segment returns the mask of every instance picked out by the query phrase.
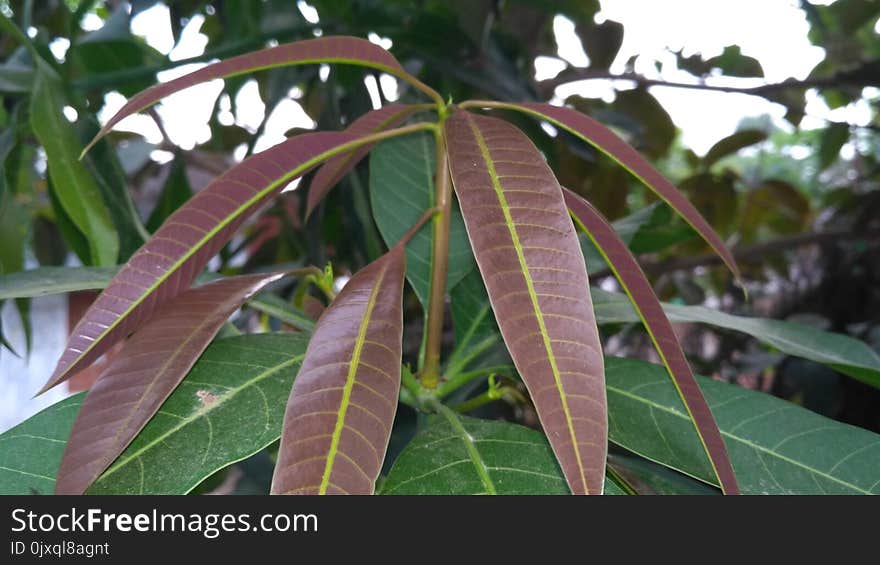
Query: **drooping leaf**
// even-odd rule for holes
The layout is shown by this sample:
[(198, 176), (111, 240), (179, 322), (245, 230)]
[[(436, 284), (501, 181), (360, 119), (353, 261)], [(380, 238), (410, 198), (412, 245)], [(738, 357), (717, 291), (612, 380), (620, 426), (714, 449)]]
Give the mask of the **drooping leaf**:
[(398, 245), (353, 276), (319, 319), (308, 348), (302, 368), (290, 394), (285, 415), (283, 434), (271, 490), (272, 494), (372, 494), (384, 459), (397, 406), (402, 348), (402, 296), (406, 254), (402, 245)]
[(724, 444), (712, 414), (699, 388), (675, 333), (654, 291), (635, 258), (604, 217), (585, 200), (568, 190), (564, 190), (565, 202), (579, 227), (586, 232), (603, 256), (632, 302), (654, 345), (669, 373), (690, 416), (709, 457), (713, 468), (726, 494), (738, 494), (737, 482)]
[[(477, 495), (481, 494), (502, 495), (532, 495), (571, 494), (547, 438), (539, 432), (508, 422), (483, 420), (462, 416), (445, 409), (443, 416), (432, 416), (428, 423), (413, 439), (398, 457), (386, 478), (379, 493), (385, 495)], [(623, 494), (612, 481), (606, 481), (605, 494)]]
[[(370, 154), (370, 196), (373, 215), (380, 233), (388, 246), (394, 246), (426, 210), (435, 204), (434, 182), (435, 154), (435, 144), (432, 136), (426, 132), (402, 138), (389, 140), (379, 144)], [(424, 307), (428, 302), (432, 264), (433, 242), (432, 226), (426, 225), (417, 232), (407, 245), (407, 279)], [(453, 201), (449, 232), (449, 249), (447, 269), (447, 288), (452, 288), (469, 272), (474, 269), (474, 261), (458, 205)]]
[[(316, 172), (309, 186), (307, 200), (306, 219), (310, 216), (318, 204), (334, 186), (340, 182), (370, 151), (374, 144), (368, 144), (353, 152), (328, 159)], [(424, 106), (410, 105), (390, 105), (365, 114), (353, 122), (345, 131), (350, 134), (358, 136), (381, 131), (399, 125), (415, 112), (422, 110)]]
[[(41, 267), (36, 269), (17, 272), (0, 277), (0, 300), (12, 298), (30, 298), (79, 291), (105, 289), (120, 269), (113, 267), (109, 268), (97, 267)], [(256, 310), (274, 317), (283, 322), (305, 331), (310, 331), (315, 323), (302, 312), (275, 295), (264, 293), (250, 298), (247, 304)], [(218, 277), (214, 274), (206, 274), (195, 279), (200, 283), (210, 282)]]
[(602, 493), (606, 452), (606, 418), (601, 349), (588, 288), (588, 278), (575, 231), (566, 210), (559, 184), (535, 147), (521, 132), (507, 122), (457, 111), (446, 122), (450, 170), (471, 244), (502, 334), (516, 366), (530, 392), (540, 419), (574, 494)]
[(593, 119), (572, 109), (537, 103), (524, 103), (482, 102), (472, 103), (484, 107), (506, 109), (520, 111), (551, 123), (579, 137), (610, 157), (628, 170), (645, 185), (656, 193), (685, 219), (718, 254), (737, 279), (741, 278), (739, 270), (733, 257), (721, 239), (694, 207), (682, 194), (635, 150), (605, 126)]
[(121, 270), (78, 323), (52, 376), (42, 390), (51, 388), (91, 362), (150, 315), (160, 303), (184, 291), (209, 260), (231, 237), (234, 232), (246, 219), (277, 194), (290, 182), (327, 157), (356, 148), (378, 136), (394, 136), (398, 130), (356, 139), (341, 133), (316, 133), (297, 136), (249, 158), (220, 176), (174, 213)]
[[(765, 394), (697, 376), (698, 382), (716, 418), (726, 445), (742, 492), (748, 494), (880, 494), (877, 470), (880, 466), (880, 436), (869, 431), (831, 420), (788, 402)], [(635, 360), (609, 357), (605, 359), (609, 409), (609, 439), (627, 450), (715, 485), (715, 478), (698, 437), (674, 387), (662, 366)]]
[[(691, 306), (663, 304), (663, 308), (670, 321), (703, 323), (744, 333), (787, 354), (824, 364), (873, 386), (880, 388), (880, 357), (865, 343), (849, 336), (823, 331), (804, 324), (763, 318), (737, 316), (700, 306)], [(628, 322), (640, 322), (639, 317), (626, 295), (591, 289), (597, 319), (600, 324)]]
[(755, 144), (765, 140), (768, 136), (765, 132), (755, 129), (737, 130), (737, 132), (716, 142), (708, 151), (702, 161), (703, 167), (707, 169), (721, 159), (727, 156), (735, 153), (741, 149)]
[(222, 279), (187, 291), (164, 304), (125, 344), (91, 388), (77, 416), (59, 468), (55, 494), (82, 494), (138, 434), (179, 384), (226, 320), (250, 296), (269, 283), (282, 277), (283, 272)]
[(143, 110), (170, 94), (197, 84), (218, 78), (234, 77), (254, 71), (291, 65), (330, 63), (352, 64), (369, 67), (398, 77), (429, 93), (437, 101), (442, 103), (442, 98), (407, 72), (389, 52), (366, 40), (354, 37), (334, 36), (289, 43), (226, 59), (170, 81), (156, 85), (132, 97), (104, 126), (93, 142), (105, 135), (120, 121), (130, 114)]
[(36, 136), (46, 153), (48, 164), (48, 173), (55, 189), (54, 193), (75, 227), (87, 240), (91, 264), (105, 266), (116, 264), (119, 248), (118, 236), (98, 186), (85, 167), (78, 159), (79, 142), (70, 123), (66, 119), (62, 111), (65, 103), (62, 98), (63, 87), (57, 77), (45, 64), (39, 64), (30, 105), (31, 125)]

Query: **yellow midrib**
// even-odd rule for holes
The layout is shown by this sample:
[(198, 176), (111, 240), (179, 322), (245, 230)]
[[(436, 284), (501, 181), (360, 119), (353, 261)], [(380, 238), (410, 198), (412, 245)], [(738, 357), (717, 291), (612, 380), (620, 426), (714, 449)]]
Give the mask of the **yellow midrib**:
[(358, 333), (352, 353), (336, 423), (334, 429), (322, 479), (319, 489), (319, 494), (325, 495), (329, 485), (336, 457), (338, 453), (341, 434), (345, 426), (345, 419), (351, 399), (351, 395), (360, 361), (361, 353), (366, 340), (366, 333), (372, 317), (372, 313), (375, 306), (378, 293), (386, 273), (386, 268), (382, 268), (371, 290), (364, 315), (359, 328)]
[(560, 374), (556, 362), (549, 336), (538, 301), (537, 296), (520, 241), (496, 170), (488, 147), (479, 129), (469, 116), (468, 123), (474, 135), (487, 168), (497, 197), (499, 201), (523, 275), (539, 328), (560, 398), (578, 468), (579, 474), (586, 493), (590, 493), (588, 487), (572, 420)]

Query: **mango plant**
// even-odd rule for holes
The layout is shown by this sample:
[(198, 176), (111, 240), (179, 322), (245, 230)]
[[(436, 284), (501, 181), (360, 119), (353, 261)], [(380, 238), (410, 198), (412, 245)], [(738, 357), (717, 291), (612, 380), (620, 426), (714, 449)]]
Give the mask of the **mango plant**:
[[(134, 95), (100, 130), (84, 154), (123, 119), (197, 83), (281, 66), (325, 64), (356, 65), (394, 76), (428, 101), (389, 105), (363, 115), (343, 131), (300, 133), (233, 166), (177, 209), (117, 271), (102, 272), (74, 287), (104, 289), (76, 326), (44, 391), (64, 382), (115, 347), (115, 353), (88, 394), (71, 397), (0, 436), (0, 467), (15, 474), (8, 487), (60, 493), (186, 493), (216, 471), (280, 441), (274, 460), (273, 494), (518, 493), (624, 494), (644, 491), (695, 492), (876, 492), (877, 439), (873, 434), (819, 417), (786, 402), (694, 376), (661, 303), (618, 230), (585, 199), (561, 186), (533, 141), (505, 117), (517, 113), (551, 125), (591, 145), (631, 173), (688, 222), (738, 277), (732, 254), (691, 203), (640, 154), (604, 125), (575, 110), (546, 104), (448, 100), (408, 72), (387, 50), (355, 37), (324, 37), (278, 46), (221, 61)], [(307, 177), (308, 213), (369, 154), (371, 211), (389, 251), (353, 275), (336, 295), (331, 272), (312, 267), (227, 277), (203, 273), (210, 260), (244, 224), (297, 179)], [(799, 351), (873, 384), (880, 382), (880, 360), (855, 340), (807, 332), (818, 344)], [(603, 357), (598, 322), (638, 321), (644, 325), (664, 366)], [(286, 303), (257, 293), (286, 276), (317, 285), (331, 301), (315, 323)], [(245, 304), (298, 328), (299, 332), (216, 337), (231, 314)], [(534, 407), (543, 433), (513, 424), (461, 415), (487, 402), (512, 397)], [(403, 365), (405, 280), (425, 311), (422, 344), (417, 366)], [(590, 288), (581, 231), (612, 270), (630, 301), (616, 301)], [(419, 430), (382, 476), (400, 402), (423, 414)], [(727, 316), (725, 322), (782, 348), (798, 347), (790, 328)], [(1, 298), (38, 295), (40, 274), (0, 285)], [(456, 343), (448, 353), (442, 344), (448, 304)], [(694, 310), (669, 310), (678, 319), (701, 319)], [(702, 320), (723, 325), (710, 310)], [(626, 450), (609, 455), (608, 441)]]

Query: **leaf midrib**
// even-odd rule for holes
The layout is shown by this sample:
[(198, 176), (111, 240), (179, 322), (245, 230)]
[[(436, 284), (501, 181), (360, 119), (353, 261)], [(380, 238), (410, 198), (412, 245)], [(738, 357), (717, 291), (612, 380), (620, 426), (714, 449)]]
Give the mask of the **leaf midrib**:
[(590, 491), (587, 481), (583, 464), (566, 395), (556, 362), (549, 336), (538, 301), (528, 266), (524, 256), (524, 252), (505, 197), (490, 151), (480, 130), (471, 117), (467, 115), (467, 121), (478, 145), (505, 219), (517, 257), (539, 328), (548, 360), (551, 366), (555, 384), (561, 401), (564, 414), (581, 480), (586, 493)]
[(339, 445), (344, 427), (348, 408), (351, 401), (351, 395), (360, 364), (361, 353), (366, 341), (366, 334), (372, 320), (372, 316), (378, 294), (387, 271), (387, 266), (384, 265), (372, 287), (352, 352), (339, 409), (323, 474), (321, 483), (319, 487), (319, 494), (325, 495), (330, 484), (330, 480), (334, 467), (335, 459), (339, 451)]

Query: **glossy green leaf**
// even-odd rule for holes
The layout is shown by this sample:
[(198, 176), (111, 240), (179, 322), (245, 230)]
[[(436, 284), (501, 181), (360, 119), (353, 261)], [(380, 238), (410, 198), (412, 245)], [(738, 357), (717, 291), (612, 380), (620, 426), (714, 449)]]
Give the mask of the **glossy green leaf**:
[[(445, 408), (444, 415), (432, 416), (426, 425), (413, 439), (398, 457), (383, 483), (379, 494), (388, 495), (440, 494), (467, 495), (487, 494), (504, 495), (571, 494), (547, 438), (539, 432), (509, 422), (482, 420), (458, 415)], [(624, 494), (610, 479), (606, 483), (605, 494)]]
[(76, 394), (49, 407), (0, 435), (0, 495), (27, 494), (51, 494), (54, 489), (56, 472), (63, 453), (68, 435), (85, 394)]
[(613, 453), (609, 455), (608, 466), (619, 475), (639, 494), (664, 495), (721, 495), (720, 490), (704, 482), (692, 478), (672, 469), (633, 455)]
[(30, 109), (32, 129), (46, 152), (48, 163), (48, 173), (55, 188), (57, 198), (77, 229), (87, 239), (91, 263), (98, 266), (108, 266), (116, 263), (119, 250), (119, 240), (114, 226), (97, 184), (83, 164), (78, 159), (80, 146), (72, 126), (61, 112), (65, 104), (63, 97), (63, 87), (52, 71), (41, 64), (36, 76)]
[[(715, 416), (728, 450), (741, 489), (744, 494), (863, 494), (880, 493), (880, 482), (877, 471), (880, 467), (880, 436), (869, 431), (834, 421), (772, 396), (698, 376), (698, 382)], [(606, 378), (609, 408), (609, 440), (637, 454), (713, 484), (714, 475), (695, 431), (674, 387), (662, 366), (629, 359), (606, 358)]]
[(302, 360), (308, 338), (294, 334), (264, 334), (233, 337), (217, 341), (208, 348), (191, 371), (138, 436), (87, 492), (93, 494), (185, 494), (219, 469), (249, 456), (277, 440), (280, 434), (286, 396)]
[[(663, 304), (664, 311), (672, 322), (697, 322), (744, 333), (787, 354), (824, 364), (876, 387), (880, 387), (880, 357), (867, 344), (846, 335), (827, 332), (806, 325), (785, 321), (732, 315), (705, 307)], [(638, 322), (639, 318), (625, 295), (591, 288), (598, 323)]]
[[(393, 246), (435, 201), (434, 189), (435, 145), (433, 137), (427, 132), (381, 142), (370, 154), (370, 196), (373, 215), (380, 233), (388, 246)], [(430, 286), (433, 241), (431, 225), (426, 225), (418, 231), (407, 245), (407, 278), (422, 304), (427, 305)], [(447, 288), (452, 288), (476, 266), (458, 206), (453, 203), (450, 227), (450, 237), (447, 276)]]
[(82, 494), (139, 433), (181, 381), (229, 317), (250, 296), (269, 283), (281, 278), (285, 273), (269, 273), (258, 275), (245, 275), (221, 279), (189, 290), (165, 303), (150, 319), (129, 338), (92, 385), (76, 419), (59, 468), (55, 494)]
[(320, 317), (311, 340), (299, 375), (290, 394), (285, 414), (284, 427), (271, 489), (272, 494), (372, 494), (384, 460), (396, 411), (400, 386), (403, 324), (402, 297), (405, 266), (405, 253), (402, 245), (398, 245), (356, 273)]
[[(307, 197), (306, 218), (310, 216), (314, 209), (333, 187), (339, 183), (371, 150), (374, 145), (370, 144), (364, 146), (353, 152), (337, 156), (330, 159), (317, 170), (309, 186)], [(390, 105), (367, 113), (361, 116), (345, 129), (346, 133), (354, 135), (362, 135), (382, 131), (399, 125), (415, 112), (425, 108), (414, 104), (409, 106), (399, 105)]]
[(540, 153), (523, 133), (502, 120), (456, 111), (446, 122), (450, 173), (475, 256), (504, 340), (518, 371), (531, 394), (540, 419), (574, 494), (602, 494), (607, 443), (601, 346), (590, 299), (586, 269), (575, 232), (564, 203), (561, 188)]

